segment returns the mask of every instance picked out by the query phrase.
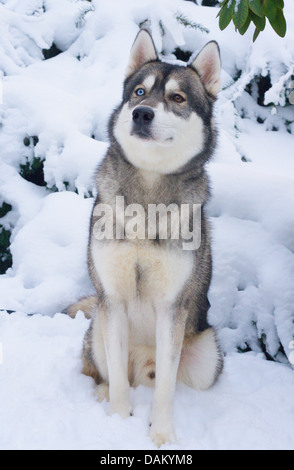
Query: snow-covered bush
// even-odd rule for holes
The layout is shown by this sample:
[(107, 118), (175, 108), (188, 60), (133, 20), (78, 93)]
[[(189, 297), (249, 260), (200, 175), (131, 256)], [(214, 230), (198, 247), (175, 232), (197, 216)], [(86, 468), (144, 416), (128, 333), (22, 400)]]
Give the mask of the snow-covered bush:
[(92, 203), (94, 170), (107, 149), (107, 120), (113, 108), (120, 101), (125, 67), (133, 40), (140, 27), (146, 26), (151, 29), (155, 44), (163, 59), (177, 63), (188, 58), (212, 38), (219, 42), (222, 58), (222, 89), (217, 105), (217, 119), (220, 125), (219, 145), (214, 160), (208, 167), (212, 189), (212, 198), (208, 208), (213, 230), (214, 275), (210, 293), (211, 308), (210, 320), (220, 331), (221, 342), (226, 351), (251, 349), (262, 351), (270, 358), (286, 361), (294, 331), (294, 228), (293, 202), (294, 169), (293, 148), (294, 119), (293, 106), (289, 104), (290, 84), (294, 77), (294, 9), (292, 0), (285, 1), (285, 15), (288, 25), (287, 36), (282, 39), (269, 27), (252, 43), (253, 25), (243, 37), (236, 33), (232, 24), (220, 32), (217, 15), (219, 9), (181, 0), (91, 0), (0, 0), (0, 81), (3, 87), (3, 103), (0, 107), (0, 242), (2, 274), (0, 281), (1, 308), (54, 315), (80, 296), (93, 292), (86, 266), (86, 253), (88, 222)]

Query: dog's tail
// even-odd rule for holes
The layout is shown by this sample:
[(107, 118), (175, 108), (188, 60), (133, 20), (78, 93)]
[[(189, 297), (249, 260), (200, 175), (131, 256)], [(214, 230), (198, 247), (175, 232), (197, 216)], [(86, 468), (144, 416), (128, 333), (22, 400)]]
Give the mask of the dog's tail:
[(71, 305), (66, 309), (64, 313), (68, 314), (71, 318), (75, 318), (75, 317), (78, 312), (78, 311), (82, 311), (87, 319), (91, 319), (97, 307), (97, 300), (98, 302), (97, 296), (93, 295), (93, 296), (83, 298), (77, 302)]

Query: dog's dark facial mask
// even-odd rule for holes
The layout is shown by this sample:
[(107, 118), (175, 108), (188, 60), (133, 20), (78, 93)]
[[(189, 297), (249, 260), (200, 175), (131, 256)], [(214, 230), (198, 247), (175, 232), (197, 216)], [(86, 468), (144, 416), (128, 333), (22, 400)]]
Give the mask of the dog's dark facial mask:
[(213, 103), (220, 88), (220, 62), (218, 46), (215, 42), (211, 42), (206, 45), (188, 67), (164, 63), (159, 61), (152, 39), (147, 31), (141, 29), (133, 45), (127, 70), (122, 104), (116, 117), (114, 128), (114, 134), (131, 163), (140, 168), (165, 173), (174, 172), (184, 165), (193, 157), (201, 152), (205, 146), (206, 134), (205, 127), (211, 123)]

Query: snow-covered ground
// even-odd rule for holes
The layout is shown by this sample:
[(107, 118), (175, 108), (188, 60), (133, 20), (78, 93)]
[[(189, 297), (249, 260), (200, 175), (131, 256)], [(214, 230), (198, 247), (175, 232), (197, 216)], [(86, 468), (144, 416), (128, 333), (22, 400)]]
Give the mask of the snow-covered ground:
[[(75, 320), (59, 313), (53, 317), (37, 315), (29, 317), (21, 313), (10, 315), (2, 313), (0, 317), (0, 328), (3, 345), (3, 361), (0, 378), (0, 449), (99, 449), (103, 450), (144, 449), (156, 449), (148, 435), (152, 389), (141, 387), (131, 390), (131, 399), (133, 407), (133, 416), (125, 420), (117, 416), (108, 417), (108, 403), (98, 403), (95, 396), (95, 388), (92, 379), (81, 374), (81, 343), (88, 322), (81, 313)], [(226, 358), (224, 373), (219, 381), (210, 391), (197, 392), (184, 386), (178, 386), (175, 397), (174, 413), (178, 444), (166, 445), (161, 449), (290, 449), (294, 450), (294, 373), (285, 365), (267, 361), (260, 354), (250, 353), (240, 354), (234, 353)]]
[[(285, 106), (285, 92), (294, 73), (294, 1), (285, 0), (288, 34), (282, 40), (268, 26), (252, 46), (252, 27), (243, 38), (231, 26), (220, 32), (215, 10), (179, 0), (96, 0), (92, 1), (47, 0), (45, 12), (41, 0), (0, 0), (0, 208), (4, 201), (13, 207), (0, 223), (11, 232), (13, 265), (0, 279), (0, 308), (18, 311), (10, 315), (0, 311), (0, 344), (4, 355), (0, 368), (0, 448), (153, 449), (153, 445), (148, 436), (148, 419), (153, 391), (142, 387), (131, 391), (135, 415), (127, 420), (107, 416), (107, 404), (96, 402), (92, 380), (81, 375), (80, 350), (88, 322), (81, 314), (74, 320), (59, 313), (70, 303), (93, 290), (86, 268), (86, 253), (88, 222), (92, 204), (93, 174), (107, 147), (106, 125), (109, 114), (120, 99), (124, 71), (131, 45), (140, 25), (148, 19), (158, 51), (163, 51), (167, 60), (175, 61), (174, 50), (176, 46), (192, 51), (199, 49), (210, 39), (216, 39), (221, 47), (223, 88), (217, 104), (217, 118), (220, 129), (218, 149), (208, 168), (213, 196), (208, 207), (213, 236), (214, 274), (210, 294), (210, 321), (217, 327), (226, 356), (224, 375), (210, 392), (197, 392), (179, 386), (175, 400), (175, 423), (178, 439), (177, 449), (294, 449), (294, 372), (286, 358), (293, 358), (294, 342), (294, 106)], [(43, 160), (46, 186), (38, 186), (20, 177), (20, 166), (37, 158)], [(272, 85), (265, 96), (266, 108), (256, 105), (253, 77), (270, 76)], [(63, 52), (48, 60), (43, 60), (42, 49), (49, 49), (53, 42)], [(196, 27), (186, 27), (175, 18), (188, 18)], [(280, 362), (265, 361), (264, 351)], [(238, 349), (255, 351), (238, 355)]]

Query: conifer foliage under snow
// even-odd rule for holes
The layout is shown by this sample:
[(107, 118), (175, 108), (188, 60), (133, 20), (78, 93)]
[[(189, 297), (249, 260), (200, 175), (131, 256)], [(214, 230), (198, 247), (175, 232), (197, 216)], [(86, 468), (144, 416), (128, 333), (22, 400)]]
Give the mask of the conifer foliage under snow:
[(269, 358), (285, 362), (290, 354), (294, 331), (294, 110), (289, 101), (294, 73), (294, 4), (286, 0), (284, 11), (288, 26), (286, 37), (281, 39), (268, 26), (252, 44), (253, 25), (242, 38), (235, 32), (232, 24), (220, 32), (217, 16), (219, 9), (181, 0), (92, 0), (0, 0), (0, 77), (2, 101), (0, 105), (0, 247), (1, 265), (0, 288), (0, 308), (29, 313), (53, 315), (81, 296), (90, 294), (93, 289), (88, 276), (86, 264), (87, 231), (93, 193), (93, 172), (107, 149), (107, 120), (113, 108), (120, 101), (125, 67), (133, 40), (141, 26), (150, 27), (157, 48), (164, 60), (175, 62), (186, 60), (212, 38), (219, 42), (222, 59), (222, 89), (217, 105), (217, 118), (220, 129), (218, 146), (214, 159), (208, 166), (213, 196), (207, 208), (212, 225), (214, 273), (210, 294), (210, 321), (219, 329), (222, 346), (227, 353), (234, 351), (261, 351)]

